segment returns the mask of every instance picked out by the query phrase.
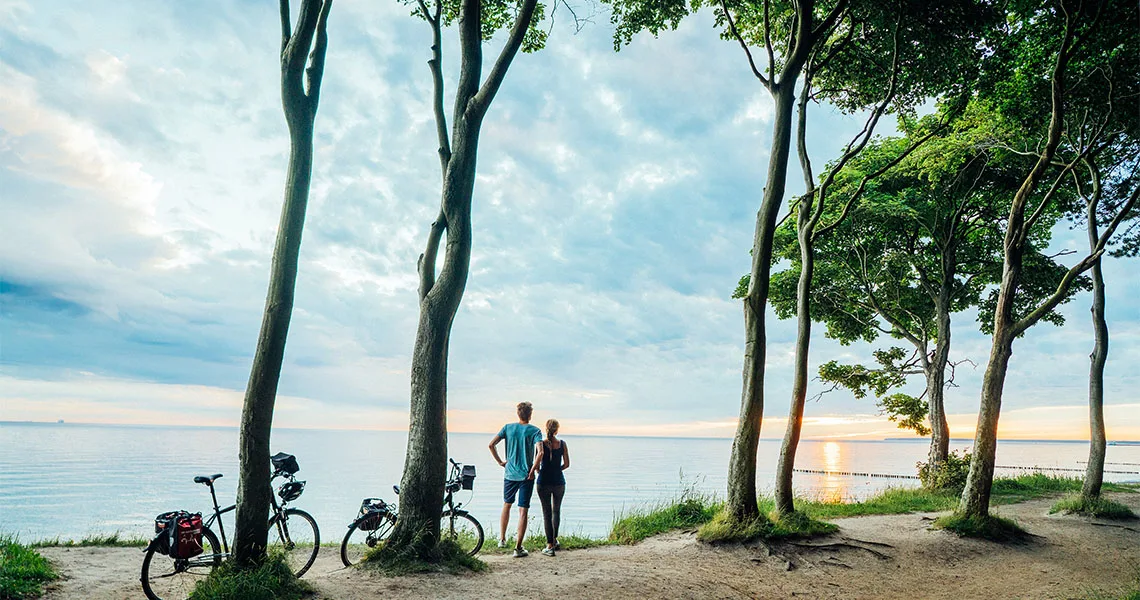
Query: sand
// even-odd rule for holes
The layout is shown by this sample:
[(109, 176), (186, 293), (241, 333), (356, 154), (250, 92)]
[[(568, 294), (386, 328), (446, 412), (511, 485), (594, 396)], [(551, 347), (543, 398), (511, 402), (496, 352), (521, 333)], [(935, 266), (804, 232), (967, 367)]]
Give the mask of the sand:
[[(696, 541), (694, 531), (673, 532), (633, 545), (560, 552), (554, 559), (535, 552), (521, 560), (505, 555), (482, 556), (491, 568), (489, 573), (458, 575), (435, 574), (389, 578), (356, 569), (342, 569), (335, 549), (324, 548), (306, 579), (317, 587), (317, 598), (344, 600), (371, 598), (817, 598), (1045, 599), (1084, 598), (1096, 593), (1117, 594), (1140, 575), (1140, 522), (1099, 521), (1046, 514), (1053, 500), (1039, 500), (1000, 508), (996, 514), (1014, 518), (1035, 537), (1027, 543), (1005, 545), (969, 539), (929, 528), (935, 514), (912, 514), (838, 519), (839, 533), (798, 543), (709, 546)], [(50, 587), (45, 598), (117, 599), (143, 597), (138, 581), (143, 552), (126, 548), (44, 548), (43, 553), (57, 565), (64, 578)], [(1117, 494), (1112, 497), (1140, 512), (1140, 494)]]

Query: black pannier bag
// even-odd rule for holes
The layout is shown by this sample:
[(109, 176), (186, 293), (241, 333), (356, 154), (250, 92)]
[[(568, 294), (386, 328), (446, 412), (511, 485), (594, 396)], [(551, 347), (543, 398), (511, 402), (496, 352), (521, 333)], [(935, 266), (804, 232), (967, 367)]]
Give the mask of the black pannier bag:
[(474, 465), (463, 465), (461, 473), (461, 488), (465, 490), (473, 490), (473, 483), (476, 476), (476, 469)]
[(271, 461), (275, 470), (282, 472), (288, 475), (293, 475), (299, 471), (299, 466), (294, 455), (283, 453), (278, 453), (271, 457)]
[(164, 534), (159, 536), (156, 552), (179, 559), (186, 559), (194, 557), (203, 552), (202, 539), (203, 524), (201, 514), (179, 510), (163, 513), (155, 517), (155, 530), (157, 534)]
[(358, 529), (365, 531), (373, 531), (379, 528), (385, 519), (389, 512), (389, 508), (383, 500), (378, 498), (367, 498), (362, 501), (360, 512), (360, 516), (366, 516), (358, 525)]
[(158, 537), (158, 542), (156, 548), (156, 552), (164, 555), (169, 555), (170, 549), (170, 541), (173, 521), (180, 515), (185, 514), (185, 511), (172, 511), (159, 514), (155, 518), (155, 534), (165, 534)]

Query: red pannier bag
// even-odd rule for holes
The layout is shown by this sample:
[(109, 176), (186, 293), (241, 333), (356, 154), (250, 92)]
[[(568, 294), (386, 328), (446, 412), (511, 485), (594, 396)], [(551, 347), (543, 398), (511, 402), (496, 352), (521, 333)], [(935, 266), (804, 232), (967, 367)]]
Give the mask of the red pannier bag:
[(202, 536), (203, 521), (200, 513), (186, 513), (175, 519), (170, 548), (170, 556), (174, 558), (187, 559), (203, 553)]

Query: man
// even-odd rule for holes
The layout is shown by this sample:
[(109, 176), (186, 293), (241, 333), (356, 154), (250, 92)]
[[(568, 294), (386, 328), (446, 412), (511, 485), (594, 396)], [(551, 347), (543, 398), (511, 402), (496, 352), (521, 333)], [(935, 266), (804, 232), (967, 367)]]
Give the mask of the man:
[[(490, 442), (489, 449), (496, 462), (505, 469), (504, 478), (504, 503), (501, 514), (499, 548), (506, 548), (506, 531), (509, 525), (511, 506), (517, 501), (519, 509), (519, 518), (515, 550), (513, 556), (517, 558), (525, 557), (529, 554), (523, 546), (527, 524), (528, 511), (534, 487), (534, 479), (530, 472), (533, 461), (536, 444), (542, 440), (542, 434), (539, 428), (529, 423), (533, 410), (531, 402), (522, 402), (517, 405), (518, 422), (506, 424)], [(501, 459), (496, 446), (502, 440), (506, 441), (506, 461)]]

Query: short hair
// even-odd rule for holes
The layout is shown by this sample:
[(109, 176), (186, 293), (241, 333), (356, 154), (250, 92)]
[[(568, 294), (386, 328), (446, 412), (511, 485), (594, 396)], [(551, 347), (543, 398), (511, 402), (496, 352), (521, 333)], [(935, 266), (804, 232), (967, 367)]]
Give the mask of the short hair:
[(533, 407), (531, 403), (523, 401), (525, 402), (520, 402), (517, 406), (517, 413), (520, 419), (524, 421), (529, 421), (533, 412)]
[(547, 437), (550, 438), (557, 434), (560, 424), (556, 419), (549, 419), (545, 425), (545, 429)]

